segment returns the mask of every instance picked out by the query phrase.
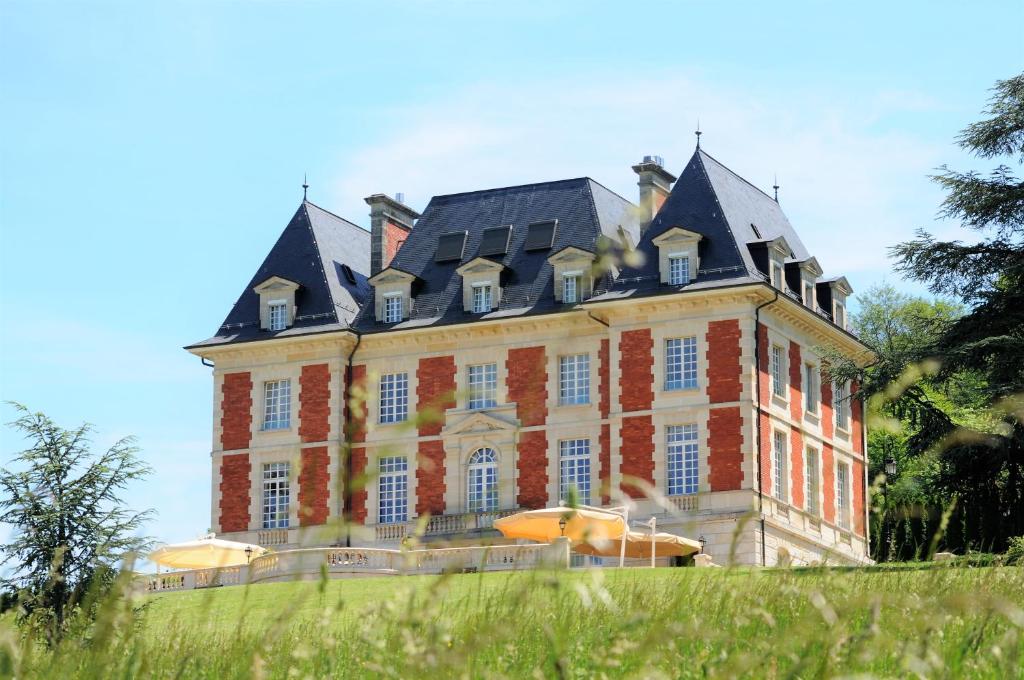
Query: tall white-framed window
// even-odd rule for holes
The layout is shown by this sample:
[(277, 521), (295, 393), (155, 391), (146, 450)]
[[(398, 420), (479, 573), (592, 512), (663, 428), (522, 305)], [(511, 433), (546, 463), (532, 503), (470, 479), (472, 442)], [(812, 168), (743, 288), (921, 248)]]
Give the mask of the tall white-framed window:
[(850, 525), (849, 481), (849, 468), (847, 464), (838, 462), (836, 470), (836, 498), (838, 522), (839, 526), (847, 530)]
[(469, 390), (468, 408), (473, 409), (491, 408), (497, 405), (497, 371), (495, 362), (490, 364), (473, 365), (468, 367), (468, 386)]
[(380, 379), (379, 400), (379, 422), (383, 424), (401, 422), (407, 420), (408, 410), (408, 373), (383, 374)]
[(804, 390), (805, 412), (812, 414), (817, 414), (820, 396), (819, 375), (817, 368), (814, 364), (806, 363), (804, 366)]
[(584, 404), (590, 404), (589, 391), (590, 381), (589, 354), (579, 354), (559, 357), (559, 401), (561, 405)]
[(563, 275), (563, 286), (562, 301), (565, 303), (576, 303), (580, 302), (580, 278), (581, 276), (579, 272), (568, 272)]
[(666, 339), (665, 350), (665, 367), (666, 375), (665, 390), (692, 389), (697, 387), (697, 337), (692, 337)]
[(469, 460), (467, 481), (468, 485), (468, 492), (467, 507), (470, 512), (480, 512), (498, 510), (498, 475), (497, 454), (493, 449), (485, 447), (477, 450), (472, 454)]
[(384, 323), (396, 323), (402, 321), (403, 317), (403, 296), (401, 292), (389, 293), (384, 296)]
[(838, 382), (834, 384), (833, 393), (833, 407), (835, 414), (835, 423), (837, 428), (845, 430), (849, 430), (849, 400), (847, 396), (847, 387), (845, 382)]
[(266, 529), (287, 528), (289, 524), (290, 488), (289, 484), (290, 470), (290, 462), (275, 462), (263, 465), (262, 492), (262, 528)]
[(772, 391), (774, 395), (785, 398), (786, 394), (785, 367), (785, 350), (781, 345), (773, 344), (770, 353), (770, 368), (772, 383)]
[(820, 479), (820, 468), (818, 451), (812, 447), (808, 447), (805, 453), (806, 459), (805, 464), (806, 494), (806, 509), (808, 513), (815, 516), (819, 514), (820, 510), (819, 501)]
[(379, 461), (378, 492), (378, 521), (382, 524), (391, 524), (404, 522), (408, 520), (408, 469), (407, 460), (404, 456), (381, 457)]
[(474, 313), (483, 313), (490, 312), (492, 308), (492, 286), (488, 283), (478, 283), (473, 285), (472, 296), (472, 308)]
[(667, 472), (667, 491), (669, 496), (693, 494), (698, 493), (699, 479), (699, 454), (698, 431), (696, 424), (670, 426), (666, 427)]
[(774, 479), (773, 490), (775, 498), (782, 501), (786, 501), (788, 497), (787, 452), (787, 436), (785, 432), (781, 431), (774, 431), (773, 460), (773, 473)]
[(590, 439), (572, 439), (559, 441), (560, 475), (560, 500), (568, 500), (570, 489), (575, 489), (578, 503), (586, 505), (590, 503), (591, 482), (590, 473)]
[(269, 319), (269, 330), (274, 331), (284, 330), (287, 326), (287, 300), (273, 300), (268, 303)]
[(290, 425), (290, 412), (291, 408), (290, 397), (290, 380), (284, 380), (268, 381), (264, 383), (265, 404), (263, 430), (273, 430), (288, 429)]
[(671, 254), (668, 256), (669, 266), (669, 281), (670, 285), (682, 285), (688, 283), (690, 279), (690, 274), (689, 257), (682, 254)]

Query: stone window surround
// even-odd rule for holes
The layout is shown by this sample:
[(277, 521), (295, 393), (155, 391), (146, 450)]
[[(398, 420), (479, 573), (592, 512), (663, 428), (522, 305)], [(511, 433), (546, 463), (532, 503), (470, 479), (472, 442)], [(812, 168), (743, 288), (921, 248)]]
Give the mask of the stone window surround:
[[(654, 401), (653, 405), (655, 409), (672, 406), (680, 406), (695, 399), (706, 400), (707, 374), (709, 369), (706, 340), (709, 318), (695, 318), (656, 324), (651, 327), (654, 383)], [(697, 357), (697, 387), (665, 390), (666, 366), (666, 340), (695, 336)]]
[(366, 522), (369, 526), (378, 524), (380, 506), (379, 499), (379, 486), (376, 474), (379, 468), (379, 462), (381, 458), (397, 457), (405, 457), (407, 461), (407, 515), (410, 521), (416, 517), (417, 493), (417, 453), (415, 447), (398, 449), (386, 445), (378, 448), (367, 447), (367, 458), (366, 473), (374, 475), (372, 479), (366, 486)]
[(505, 268), (502, 264), (483, 257), (476, 257), (456, 269), (456, 273), (462, 277), (463, 299), (463, 311), (474, 314), (473, 297), (474, 289), (487, 284), (491, 287), (490, 311), (498, 310), (502, 297), (502, 289), (500, 284), (501, 274)]
[[(816, 446), (804, 442), (803, 458), (804, 470), (802, 471), (804, 487), (804, 511), (816, 517), (822, 517), (824, 501), (822, 481), (823, 479), (821, 448), (820, 442)], [(807, 463), (812, 455), (816, 458), (817, 484), (816, 493), (817, 497), (816, 510), (810, 510), (808, 502), (810, 490), (808, 484), (809, 478), (807, 474), (808, 467)]]
[(699, 251), (699, 243), (704, 237), (700, 234), (677, 226), (672, 227), (653, 239), (652, 243), (659, 249), (659, 267), (660, 283), (668, 285), (670, 281), (670, 274), (669, 257), (676, 256), (685, 256), (689, 258), (689, 278), (691, 282), (696, 279), (700, 268)]
[[(819, 426), (822, 412), (821, 389), (821, 370), (820, 359), (815, 356), (804, 355), (804, 347), (801, 347), (802, 370), (801, 375), (801, 394), (802, 398), (801, 409), (804, 420), (814, 426)], [(809, 391), (813, 394), (814, 402), (817, 406), (816, 412), (810, 412), (806, 407), (806, 399)], [(815, 377), (813, 385), (806, 385), (807, 370), (809, 366)]]
[[(766, 376), (770, 404), (775, 407), (783, 409), (788, 413), (788, 409), (790, 397), (789, 358), (790, 339), (768, 326), (764, 326), (767, 330), (767, 344), (766, 349), (767, 355), (765, 359), (767, 371)], [(785, 387), (782, 397), (774, 393), (772, 382), (772, 348), (775, 344), (783, 348), (781, 374)]]
[(594, 253), (574, 246), (569, 246), (548, 257), (547, 260), (553, 268), (553, 289), (555, 300), (563, 303), (563, 296), (564, 276), (569, 275), (579, 275), (579, 284), (576, 293), (576, 303), (582, 302), (592, 296), (594, 279), (592, 269), (595, 259)]
[(710, 454), (708, 421), (712, 409), (705, 406), (694, 405), (672, 410), (671, 412), (657, 412), (652, 415), (652, 423), (654, 430), (654, 473), (655, 487), (667, 495), (667, 453), (667, 427), (679, 425), (697, 425), (698, 463), (698, 494), (711, 492), (709, 477), (709, 454)]
[(250, 472), (249, 477), (249, 497), (250, 501), (249, 514), (250, 520), (248, 530), (253, 531), (262, 530), (262, 515), (263, 465), (272, 463), (290, 462), (289, 481), (289, 529), (299, 527), (300, 523), (299, 512), (299, 475), (301, 471), (301, 454), (298, 448), (285, 445), (249, 451)]
[[(496, 452), (498, 469), (498, 509), (515, 507), (518, 479), (515, 428), (501, 429), (484, 432), (441, 434), (445, 456), (445, 476), (446, 488), (444, 496), (446, 513), (468, 512), (468, 466), (471, 455), (480, 448), (491, 448)], [(463, 412), (467, 415), (481, 413), (480, 412)], [(514, 418), (514, 410), (508, 414)], [(417, 465), (416, 461), (412, 461), (413, 467)]]
[[(416, 375), (419, 356), (407, 357), (383, 357), (368, 361), (366, 365), (366, 379), (365, 383), (366, 399), (364, 406), (366, 417), (365, 425), (367, 434), (367, 440), (371, 441), (374, 433), (378, 431), (383, 438), (416, 436), (416, 430), (413, 424), (418, 408), (417, 390), (418, 380)], [(381, 375), (399, 373), (407, 373), (408, 396), (407, 411), (407, 420), (394, 423), (380, 423), (379, 385)], [(383, 434), (390, 430), (389, 434)]]
[(296, 294), (300, 286), (295, 282), (273, 275), (252, 289), (260, 298), (260, 328), (264, 330), (270, 330), (270, 304), (284, 302), (286, 306), (285, 328), (293, 326), (296, 315)]
[[(455, 411), (468, 411), (469, 391), (469, 367), (491, 363), (496, 364), (496, 386), (495, 397), (497, 406), (492, 408), (499, 408), (508, 403), (507, 372), (507, 348), (481, 347), (483, 348), (463, 349), (455, 354), (455, 363), (456, 367), (455, 380), (456, 389), (455, 398)], [(486, 411), (491, 409), (484, 408), (479, 410)]]
[(413, 305), (411, 293), (412, 284), (416, 279), (415, 275), (393, 268), (388, 267), (368, 280), (374, 290), (375, 320), (384, 323), (384, 299), (396, 293), (401, 294), (403, 302), (402, 311), (402, 318), (406, 320), (410, 316)]
[[(775, 502), (783, 503), (792, 507), (792, 483), (791, 458), (792, 454), (790, 442), (790, 431), (772, 426), (771, 431), (771, 436), (769, 441), (770, 453), (771, 496)], [(778, 453), (776, 446), (776, 438), (782, 434), (784, 445), (783, 455), (780, 467)], [(778, 468), (781, 468), (781, 475), (783, 479), (785, 491), (781, 497), (779, 496), (776, 476)]]
[[(547, 428), (547, 460), (548, 484), (547, 488), (549, 505), (559, 501), (561, 489), (561, 471), (560, 442), (565, 440), (580, 439), (589, 439), (590, 484), (590, 504), (599, 504), (602, 493), (601, 488), (601, 472), (599, 460), (600, 448), (600, 424), (596, 422), (568, 424)], [(613, 434), (612, 449), (616, 448)], [(617, 472), (617, 467), (613, 472), (613, 480)]]

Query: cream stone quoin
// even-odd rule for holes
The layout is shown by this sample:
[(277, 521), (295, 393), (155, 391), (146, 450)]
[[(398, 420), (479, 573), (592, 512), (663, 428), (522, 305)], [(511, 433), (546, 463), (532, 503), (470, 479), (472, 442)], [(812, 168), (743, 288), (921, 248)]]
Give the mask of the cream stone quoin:
[[(434, 197), (421, 213), (406, 207), (401, 225), (378, 213), (372, 234), (305, 200), (215, 336), (186, 348), (213, 367), (212, 526), (219, 537), (286, 550), (317, 548), (394, 551), (416, 540), (428, 548), (510, 544), (492, 527), (494, 520), (521, 510), (555, 506), (570, 495), (589, 505), (608, 507), (629, 501), (631, 520), (657, 519), (658, 530), (703, 540), (716, 562), (755, 565), (867, 562), (866, 427), (854, 385), (832, 385), (821, 372), (821, 349), (830, 348), (867, 363), (872, 357), (846, 326), (845, 298), (853, 292), (842, 277), (825, 278), (775, 201), (698, 148), (676, 182), (644, 183), (644, 171), (674, 179), (647, 159), (637, 172), (657, 211), (652, 217), (591, 179), (584, 178)], [(267, 304), (282, 298), (288, 303), (286, 328), (269, 329)], [(671, 258), (687, 258), (686, 281), (670, 275)], [(474, 286), (490, 286), (490, 305), (474, 305)], [(386, 315), (387, 296), (397, 297), (394, 316)], [(484, 234), (508, 224), (500, 239)]]

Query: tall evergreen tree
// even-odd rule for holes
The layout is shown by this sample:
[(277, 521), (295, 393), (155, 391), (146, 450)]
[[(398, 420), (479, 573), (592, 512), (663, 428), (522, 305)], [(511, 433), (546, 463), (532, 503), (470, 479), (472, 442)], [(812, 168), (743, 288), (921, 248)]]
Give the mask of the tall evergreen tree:
[(31, 441), (31, 447), (14, 456), (9, 469), (0, 472), (0, 521), (15, 528), (10, 540), (0, 546), (0, 564), (9, 570), (1, 582), (8, 592), (17, 592), (23, 610), (44, 626), (51, 642), (60, 638), (68, 618), (90, 589), (101, 587), (103, 579), (112, 575), (122, 561), (147, 546), (139, 531), (153, 511), (135, 512), (126, 507), (120, 496), (128, 484), (147, 475), (151, 469), (139, 459), (132, 438), (122, 439), (98, 456), (89, 451), (90, 425), (64, 430), (42, 413), (31, 413), (24, 406), (14, 405), (21, 416), (11, 424)]

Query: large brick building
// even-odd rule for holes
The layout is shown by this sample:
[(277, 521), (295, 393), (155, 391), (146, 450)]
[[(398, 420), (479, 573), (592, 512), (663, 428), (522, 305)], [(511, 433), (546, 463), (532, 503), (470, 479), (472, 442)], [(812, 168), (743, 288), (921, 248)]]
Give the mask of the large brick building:
[(641, 192), (636, 205), (587, 177), (434, 197), (421, 214), (385, 195), (370, 195), (370, 233), (304, 200), (214, 337), (187, 348), (214, 365), (212, 526), (226, 536), (276, 545), (395, 544), (411, 531), (425, 532), (424, 540), (491, 539), (490, 521), (510, 510), (554, 505), (574, 489), (580, 500), (600, 506), (628, 494), (636, 502), (635, 519), (657, 516), (660, 527), (708, 540), (707, 550), (720, 561), (775, 565), (784, 550), (796, 563), (866, 561), (865, 430), (856, 385), (833, 385), (820, 374), (822, 347), (857, 356), (866, 350), (846, 329), (847, 281), (825, 277), (775, 201), (698, 148), (677, 180), (651, 156), (634, 167)]

